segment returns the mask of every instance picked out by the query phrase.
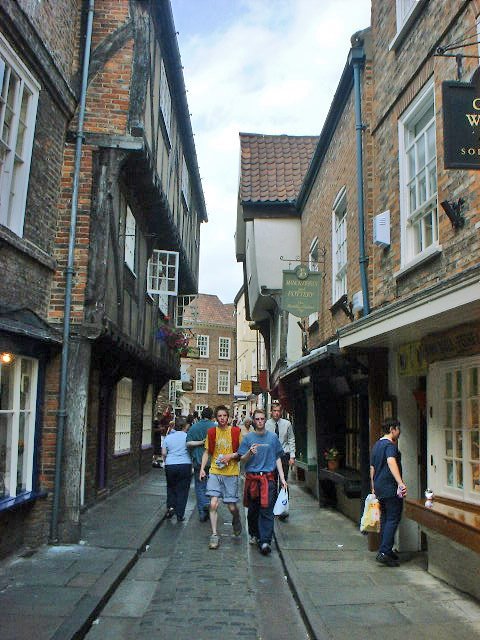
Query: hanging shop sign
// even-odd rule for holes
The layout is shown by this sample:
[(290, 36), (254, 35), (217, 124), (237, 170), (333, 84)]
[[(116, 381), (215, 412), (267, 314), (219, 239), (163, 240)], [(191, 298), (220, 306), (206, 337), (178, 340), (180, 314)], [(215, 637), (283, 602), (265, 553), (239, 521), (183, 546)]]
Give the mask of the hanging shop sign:
[(247, 394), (251, 394), (252, 392), (252, 381), (250, 380), (241, 380), (240, 385), (240, 391)]
[(480, 89), (479, 76), (475, 73), (471, 83), (448, 81), (442, 83), (443, 109), (444, 164), (446, 168), (480, 169)]
[(293, 270), (283, 270), (282, 303), (282, 309), (288, 311), (293, 315), (302, 318), (319, 311), (321, 296), (321, 285), (322, 273), (311, 271), (304, 265), (299, 265)]
[(427, 374), (428, 364), (425, 358), (423, 346), (420, 340), (402, 345), (398, 348), (397, 359), (398, 372), (400, 376), (423, 376)]

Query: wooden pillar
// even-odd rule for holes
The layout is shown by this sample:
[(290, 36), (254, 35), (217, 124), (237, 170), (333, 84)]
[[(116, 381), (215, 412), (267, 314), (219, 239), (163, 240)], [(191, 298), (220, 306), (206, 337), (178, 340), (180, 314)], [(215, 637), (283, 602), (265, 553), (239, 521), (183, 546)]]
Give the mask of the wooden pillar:
[[(369, 380), (368, 381), (369, 407), (369, 438), (370, 450), (381, 435), (382, 411), (382, 405), (383, 401), (388, 395), (388, 350), (382, 349), (369, 352), (368, 357)], [(375, 533), (368, 533), (368, 547), (370, 551), (376, 551), (379, 547), (379, 535)]]

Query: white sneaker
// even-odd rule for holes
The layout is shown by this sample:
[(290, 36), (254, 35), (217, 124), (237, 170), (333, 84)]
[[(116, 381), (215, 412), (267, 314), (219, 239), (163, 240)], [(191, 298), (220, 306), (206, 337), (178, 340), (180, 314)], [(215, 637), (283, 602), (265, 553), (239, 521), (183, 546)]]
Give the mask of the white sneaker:
[(257, 538), (254, 536), (250, 536), (249, 539), (249, 544), (254, 545), (256, 545), (258, 542)]

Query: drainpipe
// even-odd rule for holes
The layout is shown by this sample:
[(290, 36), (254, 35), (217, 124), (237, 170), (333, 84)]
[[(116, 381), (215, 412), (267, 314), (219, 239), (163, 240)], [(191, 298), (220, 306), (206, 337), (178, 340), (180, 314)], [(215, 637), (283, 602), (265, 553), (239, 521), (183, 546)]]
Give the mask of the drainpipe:
[(357, 202), (359, 237), (359, 261), (363, 299), (363, 308), (365, 317), (370, 313), (369, 297), (367, 273), (367, 268), (369, 259), (365, 252), (364, 208), (363, 181), (363, 159), (362, 136), (365, 127), (362, 123), (361, 104), (361, 70), (364, 66), (365, 57), (364, 42), (360, 34), (355, 34), (352, 38), (352, 46), (349, 56), (349, 63), (353, 66), (354, 82), (355, 114), (356, 144), (357, 184)]
[(82, 74), (81, 91), (76, 139), (71, 216), (67, 267), (65, 271), (66, 280), (65, 289), (63, 333), (63, 344), (61, 362), (56, 448), (54, 489), (50, 533), (50, 543), (58, 542), (58, 525), (61, 488), (61, 476), (63, 457), (63, 447), (65, 426), (67, 414), (66, 408), (67, 381), (70, 335), (71, 306), (74, 269), (74, 256), (79, 190), (79, 183), (83, 137), (83, 130), (90, 58), (92, 33), (93, 29), (94, 0), (89, 0)]

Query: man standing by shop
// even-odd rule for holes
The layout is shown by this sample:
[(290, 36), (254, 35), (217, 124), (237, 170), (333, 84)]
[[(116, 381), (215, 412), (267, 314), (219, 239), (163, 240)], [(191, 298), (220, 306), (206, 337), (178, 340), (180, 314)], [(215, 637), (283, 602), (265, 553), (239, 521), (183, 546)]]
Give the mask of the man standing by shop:
[[(209, 517), (210, 498), (206, 496), (207, 476), (200, 480), (199, 476), (204, 449), (204, 445), (208, 429), (215, 426), (214, 422), (212, 421), (213, 411), (210, 407), (205, 407), (201, 413), (201, 419), (192, 425), (187, 434), (187, 448), (191, 456), (194, 469), (194, 479), (197, 507), (199, 514), (199, 518), (201, 522), (207, 521)], [(208, 477), (210, 465), (208, 461), (205, 470)]]
[(265, 429), (265, 412), (261, 409), (257, 409), (254, 414), (255, 431), (247, 434), (242, 441), (238, 450), (241, 461), (245, 463), (245, 472), (244, 505), (248, 507), (248, 514), (247, 518), (250, 544), (257, 544), (262, 555), (270, 555), (274, 524), (273, 510), (277, 495), (277, 483), (276, 470), (280, 479), (281, 486), (286, 490), (287, 486), (283, 471), (282, 460), (282, 448), (278, 439)]
[[(278, 437), (283, 450), (282, 460), (282, 464), (285, 480), (288, 481), (289, 468), (295, 464), (295, 436), (293, 427), (290, 421), (281, 417), (282, 407), (278, 401), (273, 401), (271, 407), (271, 418), (267, 421), (265, 426), (267, 431), (275, 433)], [(288, 514), (279, 517), (282, 519), (288, 518)]]
[(393, 419), (388, 419), (382, 425), (383, 436), (372, 447), (370, 472), (371, 484), (371, 492), (375, 494), (379, 501), (381, 513), (380, 538), (380, 547), (376, 559), (379, 563), (392, 567), (399, 566), (398, 557), (393, 548), (395, 534), (400, 521), (403, 507), (403, 499), (407, 493), (407, 488), (402, 478), (401, 454), (398, 448), (398, 439), (400, 435), (400, 421)]

